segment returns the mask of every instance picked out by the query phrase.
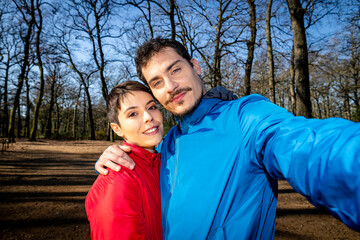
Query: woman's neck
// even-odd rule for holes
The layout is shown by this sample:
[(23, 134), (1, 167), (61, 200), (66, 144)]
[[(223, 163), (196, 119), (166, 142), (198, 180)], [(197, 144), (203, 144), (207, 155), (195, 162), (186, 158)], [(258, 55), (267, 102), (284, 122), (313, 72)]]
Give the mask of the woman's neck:
[[(152, 153), (156, 152), (155, 151), (155, 145), (153, 148), (149, 148), (141, 147), (142, 148)], [(132, 143), (130, 143), (125, 140), (125, 143), (126, 141), (129, 145), (130, 144), (140, 147), (141, 146), (136, 145)]]

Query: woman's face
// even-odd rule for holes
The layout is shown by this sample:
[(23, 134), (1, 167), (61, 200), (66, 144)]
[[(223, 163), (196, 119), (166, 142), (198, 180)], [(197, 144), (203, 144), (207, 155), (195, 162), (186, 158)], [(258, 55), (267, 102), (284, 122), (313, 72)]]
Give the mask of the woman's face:
[(123, 101), (120, 102), (121, 108), (118, 118), (121, 125), (112, 124), (113, 129), (118, 135), (123, 137), (128, 143), (142, 147), (151, 150), (161, 142), (164, 133), (163, 124), (163, 118), (153, 98), (149, 93), (141, 91), (133, 91), (130, 93), (125, 94)]

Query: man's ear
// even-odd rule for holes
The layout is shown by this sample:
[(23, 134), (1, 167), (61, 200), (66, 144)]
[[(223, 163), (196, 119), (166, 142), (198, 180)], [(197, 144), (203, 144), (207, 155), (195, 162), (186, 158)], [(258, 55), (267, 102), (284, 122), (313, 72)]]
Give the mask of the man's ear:
[(114, 123), (110, 123), (110, 125), (113, 130), (118, 136), (123, 137), (123, 133), (121, 129), (118, 125), (119, 124)]
[(198, 61), (194, 59), (191, 59), (190, 61), (193, 65), (193, 67), (198, 75), (201, 75), (201, 67)]

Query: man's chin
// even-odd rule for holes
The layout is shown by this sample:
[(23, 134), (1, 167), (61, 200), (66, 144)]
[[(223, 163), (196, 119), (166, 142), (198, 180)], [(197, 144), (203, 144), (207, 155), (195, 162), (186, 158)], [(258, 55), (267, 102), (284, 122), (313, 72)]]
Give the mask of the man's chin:
[[(202, 97), (198, 98), (195, 103), (191, 106), (186, 106), (188, 107), (183, 106), (184, 102), (183, 104), (182, 102), (178, 108), (172, 111), (170, 110), (171, 113), (175, 116), (180, 118), (186, 115), (193, 113), (196, 109), (200, 103), (202, 99)], [(177, 111), (175, 113), (175, 110), (179, 110)], [(181, 108), (182, 107), (184, 108)]]

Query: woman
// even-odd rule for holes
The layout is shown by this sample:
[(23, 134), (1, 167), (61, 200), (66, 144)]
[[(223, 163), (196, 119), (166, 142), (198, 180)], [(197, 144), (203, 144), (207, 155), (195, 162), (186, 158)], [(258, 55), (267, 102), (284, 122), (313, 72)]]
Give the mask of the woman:
[(91, 229), (91, 239), (162, 239), (160, 191), (160, 154), (155, 151), (155, 146), (159, 144), (163, 137), (163, 118), (153, 98), (149, 89), (139, 82), (127, 81), (116, 86), (110, 93), (107, 100), (107, 112), (112, 128), (117, 135), (121, 136), (124, 140), (123, 144), (131, 147), (130, 157), (136, 162), (135, 170), (129, 170), (125, 168), (121, 168), (120, 172), (110, 171), (107, 176), (99, 175), (90, 190), (85, 201), (85, 206)]

